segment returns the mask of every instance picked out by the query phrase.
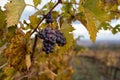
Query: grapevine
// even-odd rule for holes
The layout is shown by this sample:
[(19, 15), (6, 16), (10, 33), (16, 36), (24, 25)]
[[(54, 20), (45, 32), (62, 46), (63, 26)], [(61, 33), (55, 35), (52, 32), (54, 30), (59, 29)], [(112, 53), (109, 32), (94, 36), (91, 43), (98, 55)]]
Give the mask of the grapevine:
[[(47, 15), (48, 17), (49, 13), (51, 13), (54, 8), (59, 4), (62, 3), (62, 0), (58, 0), (58, 1), (53, 7), (46, 15)], [(31, 34), (32, 35), (37, 29), (42, 22), (46, 17), (44, 16), (38, 24)]]
[[(64, 46), (66, 44), (66, 40), (63, 34), (61, 34), (63, 33), (59, 31), (61, 30), (54, 30), (49, 26), (45, 27), (44, 29), (40, 30), (36, 36), (42, 39), (43, 39), (43, 46), (42, 50), (46, 52), (46, 54), (52, 53), (54, 50), (54, 48), (55, 46), (57, 42), (58, 46)], [(47, 24), (52, 23), (53, 23), (53, 20), (52, 15), (50, 12), (48, 15), (44, 16), (46, 20), (46, 22)], [(35, 41), (34, 45), (36, 43)]]
[[(120, 30), (120, 25), (118, 25), (114, 27), (112, 27), (109, 23), (113, 18), (117, 19), (119, 18), (119, 14), (118, 5), (120, 2), (116, 0), (114, 3), (113, 0), (109, 0), (109, 2), (108, 2), (101, 0), (94, 0), (96, 1), (90, 0), (53, 0), (47, 1), (45, 5), (40, 9), (39, 4), (41, 5), (43, 0), (32, 0), (34, 4), (29, 4), (24, 0), (7, 0), (7, 1), (4, 7), (7, 10), (3, 11), (1, 5), (0, 6), (0, 31), (1, 35), (0, 39), (0, 72), (0, 79), (5, 80), (27, 80), (25, 79), (32, 80), (70, 80), (73, 70), (70, 63), (75, 55), (74, 52), (74, 40), (72, 32), (74, 29), (72, 24), (77, 21), (78, 21), (86, 27), (90, 35), (90, 39), (94, 42), (95, 42), (98, 30), (103, 29), (110, 30), (113, 34), (117, 34)], [(29, 21), (23, 20), (22, 22), (22, 20), (24, 13), (26, 6), (30, 6), (34, 8), (36, 12), (28, 17), (27, 15)], [(57, 5), (62, 4), (60, 7)], [(58, 10), (59, 7), (59, 12)]]

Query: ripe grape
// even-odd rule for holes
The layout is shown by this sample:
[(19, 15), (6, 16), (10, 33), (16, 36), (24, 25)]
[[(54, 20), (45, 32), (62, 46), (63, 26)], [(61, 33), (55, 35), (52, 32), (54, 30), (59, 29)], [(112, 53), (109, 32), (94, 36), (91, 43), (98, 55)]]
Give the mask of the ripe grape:
[(53, 21), (52, 15), (53, 14), (49, 13), (45, 16), (46, 22), (47, 23), (53, 23), (54, 19)]
[(53, 18), (52, 17), (52, 15), (50, 11), (45, 17), (47, 19)]
[(42, 50), (46, 52), (46, 54), (48, 54), (54, 51), (55, 44), (45, 41), (43, 41), (43, 45), (44, 45)]
[(38, 33), (38, 38), (39, 36), (42, 40), (43, 38), (43, 52), (44, 50), (47, 54), (53, 52), (56, 42), (56, 35), (53, 29), (48, 27), (46, 27), (46, 28), (42, 30)]
[(54, 20), (52, 18), (50, 19), (46, 19), (46, 23), (53, 23)]
[(54, 50), (54, 48), (57, 42), (58, 46), (64, 46), (66, 44), (66, 40), (62, 32), (59, 30), (54, 31), (52, 28), (48, 27), (47, 27), (41, 30), (39, 31), (41, 32), (38, 32), (37, 36), (41, 38), (42, 40), (43, 38), (43, 49), (42, 49), (45, 53), (46, 51), (46, 54), (52, 53)]
[(56, 30), (55, 33), (56, 31), (56, 35), (57, 39), (56, 37), (56, 42), (58, 45), (59, 46), (64, 46), (66, 43), (66, 39), (63, 34), (60, 30)]

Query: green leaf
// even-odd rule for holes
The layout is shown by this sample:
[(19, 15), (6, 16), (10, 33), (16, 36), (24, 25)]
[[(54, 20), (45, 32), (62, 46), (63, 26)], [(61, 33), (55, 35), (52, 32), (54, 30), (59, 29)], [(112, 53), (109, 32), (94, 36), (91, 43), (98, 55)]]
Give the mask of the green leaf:
[(76, 3), (76, 0), (70, 0), (74, 3)]
[(72, 6), (73, 8), (72, 4), (65, 4), (65, 6), (64, 4), (62, 8), (63, 12), (70, 13), (72, 10)]
[(54, 3), (53, 2), (49, 2), (45, 4), (42, 8), (43, 12), (47, 13), (45, 12), (47, 11), (48, 13), (48, 9), (49, 11), (54, 5)]
[(29, 17), (30, 23), (30, 27), (33, 29), (37, 26), (40, 21), (40, 20), (41, 19), (37, 18), (37, 14), (35, 14)]
[(53, 2), (49, 2), (47, 5), (48, 9), (51, 9), (54, 5), (54, 3)]
[(119, 32), (120, 32), (120, 25), (119, 24), (117, 25), (112, 29), (112, 33), (115, 34)]
[(63, 33), (66, 39), (66, 43), (67, 42), (65, 46), (64, 44), (64, 46), (60, 48), (59, 52), (64, 54), (68, 49), (70, 49), (71, 46), (73, 46), (74, 39), (73, 38), (73, 34), (69, 32), (72, 32), (74, 29), (69, 23), (65, 22), (62, 24), (61, 30)]
[[(83, 7), (89, 9), (90, 12), (91, 10), (92, 14), (95, 14), (93, 15), (97, 18), (96, 19), (100, 20), (100, 22), (105, 22), (103, 21), (112, 20), (110, 19), (114, 18), (115, 14), (113, 17), (112, 15), (111, 11), (110, 13), (111, 9), (108, 10), (104, 9), (107, 7), (104, 3), (103, 1), (99, 0), (93, 0), (95, 1), (91, 0), (85, 0)], [(113, 5), (112, 10), (113, 11), (117, 10), (116, 9), (115, 6), (117, 6), (113, 4), (112, 7)], [(101, 3), (99, 2), (101, 1)], [(102, 5), (102, 6), (101, 7), (101, 5)], [(108, 14), (109, 13), (111, 14)]]
[(11, 40), (10, 39), (15, 35), (16, 28), (17, 30), (17, 25), (13, 26), (8, 27), (7, 39)]
[(90, 35), (91, 40), (94, 42), (96, 41), (97, 31), (96, 25), (94, 20), (93, 17), (88, 9), (84, 9), (85, 14), (87, 21), (87, 28)]
[(56, 20), (59, 14), (60, 13), (56, 11), (52, 11), (52, 16), (54, 20)]
[(5, 65), (4, 73), (6, 76), (4, 80), (11, 80), (14, 75), (16, 71), (14, 68), (9, 65), (7, 65), (6, 67)]
[(41, 0), (33, 0), (35, 7), (37, 7), (37, 5), (41, 3)]
[(0, 10), (0, 29), (3, 29), (5, 26), (5, 17), (4, 12)]
[(2, 41), (0, 39), (0, 47), (2, 47), (6, 42), (6, 40)]
[(109, 23), (104, 22), (102, 23), (101, 24), (98, 29), (110, 30), (112, 27)]
[(115, 28), (118, 29), (116, 30), (120, 32), (120, 24), (116, 25)]
[(25, 7), (25, 3), (24, 0), (11, 0), (10, 3), (6, 4), (5, 8), (6, 7), (5, 15), (6, 14), (7, 27), (17, 24), (18, 24), (20, 18), (23, 11)]
[(4, 12), (0, 10), (0, 31), (1, 37), (0, 35), (0, 40), (3, 40), (4, 41), (6, 34), (5, 36), (6, 32), (6, 25), (5, 16)]

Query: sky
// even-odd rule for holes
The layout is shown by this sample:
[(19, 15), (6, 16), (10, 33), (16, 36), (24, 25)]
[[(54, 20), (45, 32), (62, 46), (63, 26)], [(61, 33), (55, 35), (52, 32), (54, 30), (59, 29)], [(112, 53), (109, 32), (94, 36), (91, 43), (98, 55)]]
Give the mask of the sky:
[[(84, 39), (87, 40), (85, 39), (90, 40), (88, 31), (87, 30), (80, 22), (76, 21), (76, 22), (72, 24), (75, 29), (73, 32), (74, 36), (74, 38), (77, 38), (79, 36), (85, 36), (80, 38), (84, 40)], [(100, 30), (97, 35), (97, 40), (119, 40), (120, 42), (120, 33), (118, 33), (114, 35), (113, 35), (111, 31), (107, 30), (106, 31), (102, 30)], [(36, 10), (32, 7), (30, 6), (26, 6), (20, 19), (20, 21), (27, 20), (28, 20), (29, 16), (35, 13)], [(117, 24), (120, 24), (120, 20), (111, 20), (111, 25), (114, 26)], [(1, 6), (4, 11), (5, 9), (4, 8), (4, 4), (5, 4), (7, 0), (0, 0), (0, 6)], [(37, 8), (40, 8), (38, 9), (42, 8), (43, 5), (47, 3), (45, 2), (49, 2), (50, 0), (46, 0), (46, 1), (43, 0), (42, 3), (42, 5), (38, 5)], [(32, 0), (25, 0), (26, 4), (29, 4), (33, 5), (33, 4)], [(59, 6), (55, 8), (58, 10), (59, 7), (60, 9), (60, 4)], [(52, 0), (52, 1), (56, 1), (54, 0)]]

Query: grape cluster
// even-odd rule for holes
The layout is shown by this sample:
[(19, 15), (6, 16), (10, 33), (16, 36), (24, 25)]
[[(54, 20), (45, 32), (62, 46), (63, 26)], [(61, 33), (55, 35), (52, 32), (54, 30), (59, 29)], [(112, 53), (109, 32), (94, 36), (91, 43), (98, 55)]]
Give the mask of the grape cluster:
[(55, 46), (56, 40), (56, 35), (53, 29), (48, 27), (42, 30), (38, 33), (38, 38), (39, 36), (42, 40), (43, 38), (43, 52), (44, 50), (47, 54), (53, 52)]
[(48, 54), (54, 51), (55, 44), (57, 43), (59, 47), (60, 46), (64, 46), (66, 44), (66, 40), (63, 34), (64, 33), (59, 32), (61, 31), (59, 30), (54, 31), (52, 28), (48, 27), (47, 27), (43, 29), (39, 32), (38, 31), (38, 35), (37, 36), (41, 38), (42, 40), (43, 38), (43, 49), (41, 49), (47, 53), (45, 54)]
[(47, 13), (49, 14), (45, 15), (46, 23), (53, 23), (54, 19), (53, 21), (52, 14), (51, 13)]
[(62, 34), (60, 30), (56, 30), (55, 33), (56, 31), (56, 35), (57, 39), (56, 37), (56, 42), (58, 45), (59, 46), (64, 46), (66, 44), (66, 40), (63, 34), (63, 32)]

